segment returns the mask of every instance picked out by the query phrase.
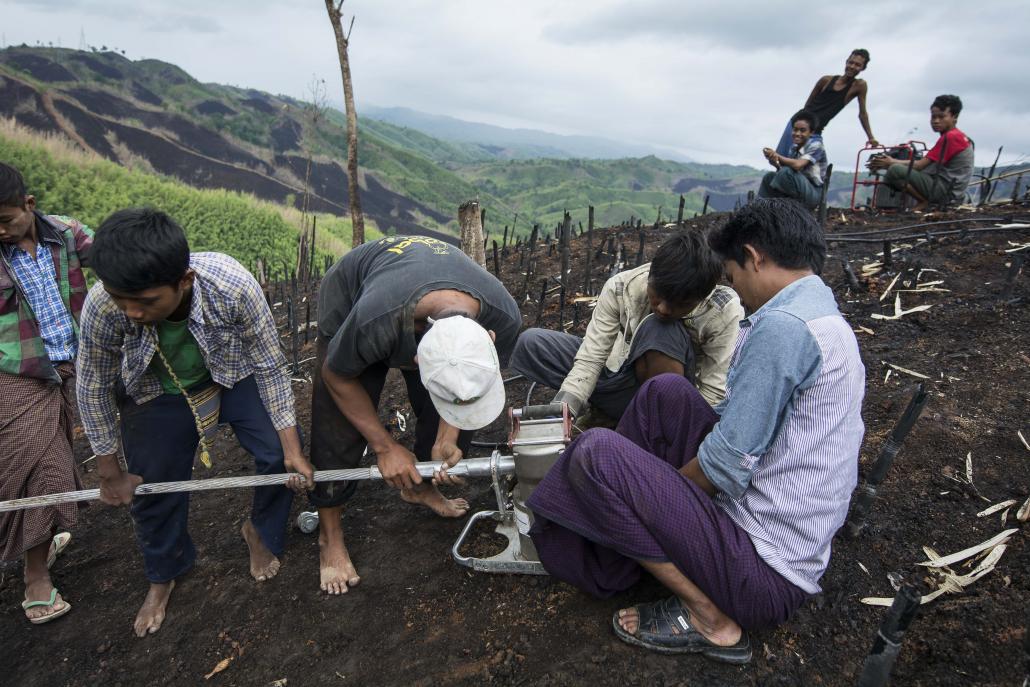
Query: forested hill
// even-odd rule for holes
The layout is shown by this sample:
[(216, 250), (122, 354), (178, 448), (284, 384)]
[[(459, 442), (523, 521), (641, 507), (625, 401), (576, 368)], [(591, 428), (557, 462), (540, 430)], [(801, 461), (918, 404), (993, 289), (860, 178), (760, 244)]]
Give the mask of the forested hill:
[[(309, 208), (342, 216), (348, 214), (345, 123), (343, 113), (330, 108), (317, 117), (309, 103), (252, 89), (201, 83), (177, 66), (156, 60), (130, 60), (118, 53), (21, 46), (0, 50), (0, 114), (38, 131), (60, 133), (83, 148), (122, 165), (174, 177), (192, 186), (242, 191), (267, 200), (302, 207), (307, 188)], [(520, 159), (505, 147), (459, 140), (443, 140), (414, 129), (361, 117), (359, 143), (363, 210), (383, 232), (411, 232), (436, 229), (455, 233), (457, 206), (476, 197), (487, 212), (488, 231), (501, 232), (502, 226), (516, 223), (520, 233), (535, 224), (558, 223), (565, 209), (585, 215), (587, 205), (595, 205), (598, 224), (615, 224), (633, 216), (648, 222), (675, 215), (679, 194), (685, 194), (687, 215), (700, 211), (707, 195), (712, 209), (729, 209), (757, 185), (761, 173), (753, 168), (670, 162), (653, 156), (612, 160), (580, 159)]]

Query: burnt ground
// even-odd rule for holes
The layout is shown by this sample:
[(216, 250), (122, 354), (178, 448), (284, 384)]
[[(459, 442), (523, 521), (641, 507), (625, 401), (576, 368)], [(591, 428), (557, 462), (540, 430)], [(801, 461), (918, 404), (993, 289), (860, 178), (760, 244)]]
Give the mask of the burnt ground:
[[(0, 589), (0, 647), (5, 685), (302, 685), (471, 684), (568, 685), (853, 685), (885, 610), (860, 604), (862, 596), (893, 596), (888, 574), (927, 587), (922, 546), (947, 554), (979, 543), (1003, 530), (999, 514), (975, 517), (991, 503), (1030, 496), (1030, 454), (1015, 433), (1030, 437), (1027, 397), (1030, 386), (1030, 282), (1021, 274), (1008, 303), (1002, 297), (1011, 241), (1028, 242), (1030, 231), (947, 237), (901, 250), (893, 260), (903, 274), (895, 289), (924, 270), (918, 283), (941, 280), (944, 291), (902, 294), (903, 306), (932, 305), (931, 309), (892, 321), (871, 320), (871, 313), (893, 312), (893, 296), (878, 300), (894, 275), (877, 273), (852, 290), (836, 257), (824, 271), (852, 325), (871, 329), (858, 335), (868, 373), (864, 415), (867, 431), (861, 464), (865, 472), (919, 381), (905, 372), (886, 376), (888, 362), (927, 376), (931, 399), (881, 489), (869, 530), (855, 541), (838, 536), (821, 595), (812, 599), (783, 627), (754, 634), (755, 658), (748, 667), (728, 667), (694, 657), (662, 657), (620, 643), (610, 629), (611, 614), (621, 605), (657, 597), (660, 589), (652, 579), (611, 600), (597, 601), (548, 578), (476, 574), (453, 563), (449, 553), (464, 521), (442, 520), (405, 503), (380, 482), (363, 484), (344, 516), (348, 545), (364, 580), (346, 596), (327, 598), (318, 591), (317, 537), (292, 530), (281, 575), (262, 585), (251, 582), (239, 529), (250, 508), (247, 491), (194, 494), (190, 521), (199, 552), (198, 566), (177, 587), (162, 631), (141, 641), (131, 634), (132, 619), (146, 588), (127, 510), (94, 505), (84, 512), (72, 544), (54, 568), (55, 581), (75, 609), (50, 625), (30, 626), (22, 616), (18, 565), (8, 567)], [(900, 685), (1017, 685), (1027, 671), (1023, 651), (1030, 600), (1028, 525), (1015, 522), (1012, 509), (1005, 527), (1019, 527), (997, 568), (959, 594), (946, 595), (922, 607), (904, 643), (892, 683)], [(226, 429), (209, 472), (198, 466), (197, 478), (246, 474), (251, 466)], [(850, 216), (831, 221), (830, 233), (897, 226), (926, 218)], [(849, 258), (857, 271), (872, 261), (881, 244), (830, 244), (833, 256)], [(380, 406), (384, 421), (408, 411), (401, 386), (393, 379)], [(490, 486), (482, 479), (465, 490), (476, 511), (491, 508)], [(502, 279), (521, 297), (518, 256), (510, 253), (502, 267)], [(573, 283), (582, 283), (586, 237), (573, 239)], [(310, 383), (295, 383), (301, 422), (307, 425)], [(537, 274), (558, 274), (557, 259), (543, 248)], [(649, 257), (668, 230), (647, 230), (645, 257)], [(556, 327), (557, 295), (544, 309), (543, 324)], [(473, 544), (478, 553), (488, 551), (494, 540), (485, 528)], [(973, 486), (959, 484), (968, 452), (972, 454)], [(511, 382), (509, 400), (521, 406), (527, 385)], [(607, 273), (606, 255), (593, 260), (598, 285)], [(636, 255), (637, 233), (632, 229), (622, 235), (630, 255)], [(1030, 212), (1012, 207), (994, 216), (1026, 218)], [(536, 319), (536, 302), (523, 304), (528, 326)], [(480, 438), (499, 439), (504, 432), (499, 421)], [(689, 223), (698, 228), (721, 220), (711, 214)], [(205, 675), (228, 658), (226, 668), (205, 682)], [(76, 454), (84, 460), (90, 452), (81, 439)], [(297, 379), (310, 377), (309, 361)], [(529, 291), (539, 295), (538, 275)]]

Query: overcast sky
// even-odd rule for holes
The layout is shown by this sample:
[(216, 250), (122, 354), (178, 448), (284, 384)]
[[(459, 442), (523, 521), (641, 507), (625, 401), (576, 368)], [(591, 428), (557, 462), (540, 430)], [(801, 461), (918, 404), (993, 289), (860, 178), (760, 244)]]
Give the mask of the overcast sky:
[[(503, 126), (535, 128), (558, 133), (593, 135), (672, 148), (697, 161), (764, 165), (760, 148), (774, 146), (789, 116), (801, 106), (820, 75), (840, 73), (851, 48), (864, 47), (873, 54), (868, 70), (870, 124), (881, 142), (936, 139), (928, 124), (928, 105), (938, 93), (958, 93), (966, 106), (958, 125), (976, 142), (978, 164), (990, 164), (999, 146), (1004, 145), (1003, 162), (1030, 162), (1030, 1), (1014, 0), (812, 2), (681, 0), (345, 0), (345, 21), (357, 15), (349, 49), (357, 105), (399, 106)], [(42, 42), (77, 48), (83, 32), (88, 45), (123, 48), (131, 59), (156, 58), (177, 64), (202, 81), (232, 84), (303, 98), (313, 75), (326, 80), (331, 98), (342, 106), (342, 90), (335, 44), (323, 0), (0, 0), (4, 45)], [(826, 144), (832, 161), (850, 169), (864, 140), (854, 102), (827, 127)]]

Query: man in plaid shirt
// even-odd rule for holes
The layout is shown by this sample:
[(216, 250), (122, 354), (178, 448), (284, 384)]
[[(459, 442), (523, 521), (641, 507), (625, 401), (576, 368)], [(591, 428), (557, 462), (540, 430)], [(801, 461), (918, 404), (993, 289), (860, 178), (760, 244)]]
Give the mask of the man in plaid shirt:
[[(0, 448), (0, 500), (82, 489), (72, 455), (74, 361), (78, 340), (78, 320), (86, 290), (83, 267), (93, 236), (89, 228), (70, 218), (43, 214), (37, 210), (35, 196), (28, 194), (20, 171), (0, 162)], [(22, 605), (28, 620), (37, 625), (58, 618), (72, 609), (52, 584), (48, 569), (58, 550), (68, 543), (69, 533), (53, 534), (74, 524), (78, 513), (74, 503), (0, 514), (0, 560), (24, 559), (25, 600)]]
[[(175, 580), (192, 567), (197, 553), (187, 530), (188, 494), (132, 496), (138, 484), (190, 479), (198, 442), (206, 462), (205, 417), (230, 424), (243, 447), (254, 456), (259, 475), (296, 471), (307, 479), (290, 479), (295, 491), (312, 486), (313, 469), (301, 451), (294, 410), (294, 400), (273, 317), (254, 278), (232, 257), (216, 253), (190, 253), (183, 231), (167, 214), (144, 208), (116, 212), (99, 227), (90, 262), (101, 282), (90, 290), (83, 309), (77, 396), (84, 427), (98, 460), (101, 500), (112, 505), (130, 504), (150, 588), (133, 626), (139, 637), (159, 630)], [(256, 488), (252, 512), (241, 531), (250, 551), (250, 574), (260, 582), (276, 576), (293, 494), (281, 487)], [(117, 458), (119, 412), (122, 450), (129, 470), (123, 470)]]

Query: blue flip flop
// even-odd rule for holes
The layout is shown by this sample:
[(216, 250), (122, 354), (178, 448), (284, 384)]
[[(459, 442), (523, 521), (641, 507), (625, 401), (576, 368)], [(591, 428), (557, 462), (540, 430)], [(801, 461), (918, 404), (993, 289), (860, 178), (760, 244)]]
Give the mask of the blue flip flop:
[(675, 595), (667, 599), (648, 604), (635, 605), (639, 617), (637, 634), (631, 634), (624, 629), (619, 622), (618, 610), (613, 616), (612, 622), (615, 633), (624, 642), (663, 654), (697, 653), (714, 660), (734, 664), (745, 664), (751, 661), (752, 651), (748, 635), (745, 631), (736, 644), (729, 646), (719, 646), (708, 640), (689, 623), (690, 614)]
[[(62, 599), (62, 603), (64, 603), (64, 608), (52, 612), (46, 615), (32, 618), (27, 617), (32, 624), (41, 624), (49, 622), (64, 615), (71, 610), (71, 604)], [(55, 586), (51, 592), (49, 600), (45, 601), (40, 600), (32, 601), (25, 600), (22, 604), (23, 610), (27, 611), (31, 608), (45, 606), (53, 607), (57, 600), (58, 591)]]

